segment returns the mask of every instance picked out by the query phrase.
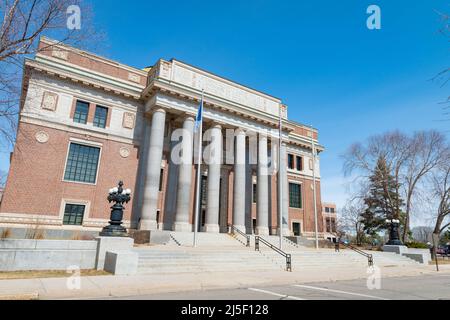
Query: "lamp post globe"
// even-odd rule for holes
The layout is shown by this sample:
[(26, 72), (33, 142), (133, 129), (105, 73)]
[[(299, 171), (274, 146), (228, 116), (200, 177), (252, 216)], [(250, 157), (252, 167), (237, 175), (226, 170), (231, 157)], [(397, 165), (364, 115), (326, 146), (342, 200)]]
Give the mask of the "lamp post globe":
[(114, 202), (114, 203), (111, 207), (111, 211), (109, 225), (104, 227), (100, 233), (100, 236), (123, 237), (128, 236), (126, 228), (122, 226), (123, 212), (124, 208), (123, 204), (129, 202), (131, 198), (130, 195), (132, 190), (128, 189), (124, 190), (123, 187), (123, 182), (119, 180), (118, 187), (113, 188), (109, 189), (109, 193), (107, 199), (109, 203)]

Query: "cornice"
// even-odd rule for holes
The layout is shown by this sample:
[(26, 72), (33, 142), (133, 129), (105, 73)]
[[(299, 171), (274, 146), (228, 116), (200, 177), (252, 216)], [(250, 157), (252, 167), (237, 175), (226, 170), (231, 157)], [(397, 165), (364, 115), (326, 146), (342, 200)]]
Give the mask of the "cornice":
[(143, 87), (130, 85), (110, 79), (102, 75), (96, 74), (91, 71), (88, 72), (75, 67), (54, 62), (49, 59), (42, 59), (34, 60), (26, 59), (24, 67), (62, 79), (72, 81), (76, 83), (81, 83), (86, 86), (102, 90), (106, 92), (125, 97), (130, 99), (139, 100), (141, 99), (141, 92)]
[[(237, 115), (245, 119), (252, 120), (273, 128), (278, 128), (279, 118), (271, 115), (235, 102), (229, 101), (214, 95), (205, 92), (203, 100), (206, 107), (226, 112), (233, 115)], [(152, 80), (142, 94), (142, 99), (147, 100), (151, 98), (157, 91), (168, 94), (186, 101), (200, 103), (201, 97), (201, 91), (173, 82), (160, 78)], [(283, 127), (284, 131), (290, 132), (294, 130), (293, 126), (287, 123), (286, 119), (283, 119)]]

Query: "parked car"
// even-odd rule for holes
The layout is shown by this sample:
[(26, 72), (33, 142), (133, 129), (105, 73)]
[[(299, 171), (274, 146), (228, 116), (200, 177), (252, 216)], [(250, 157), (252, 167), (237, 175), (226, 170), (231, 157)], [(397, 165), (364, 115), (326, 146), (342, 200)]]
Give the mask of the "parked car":
[(438, 246), (437, 250), (436, 248), (436, 253), (442, 255), (449, 255), (450, 253), (450, 245), (445, 245), (443, 246)]

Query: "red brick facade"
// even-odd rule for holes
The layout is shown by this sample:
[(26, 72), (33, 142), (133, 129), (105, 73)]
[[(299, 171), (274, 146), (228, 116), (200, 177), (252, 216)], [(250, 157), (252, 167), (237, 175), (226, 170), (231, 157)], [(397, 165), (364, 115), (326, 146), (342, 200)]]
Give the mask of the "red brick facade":
[[(108, 219), (110, 214), (109, 205), (106, 199), (108, 189), (116, 185), (121, 178), (125, 186), (134, 188), (138, 161), (137, 150), (134, 146), (109, 140), (96, 138), (21, 122), (19, 128), (16, 144), (11, 160), (9, 173), (4, 195), (1, 206), (1, 213), (22, 213), (40, 215), (46, 215), (58, 217), (61, 213), (62, 199), (88, 201), (90, 209), (87, 218), (92, 219)], [(68, 152), (68, 147), (71, 138), (75, 138), (77, 143), (90, 145), (90, 143), (101, 144), (100, 162), (96, 184), (81, 183), (64, 181), (65, 164)], [(48, 143), (40, 143), (35, 138), (35, 134), (40, 131), (45, 131), (49, 137)], [(130, 155), (126, 159), (120, 156), (119, 151), (122, 146), (130, 149)], [(132, 202), (127, 205), (125, 213), (125, 220), (130, 220)]]

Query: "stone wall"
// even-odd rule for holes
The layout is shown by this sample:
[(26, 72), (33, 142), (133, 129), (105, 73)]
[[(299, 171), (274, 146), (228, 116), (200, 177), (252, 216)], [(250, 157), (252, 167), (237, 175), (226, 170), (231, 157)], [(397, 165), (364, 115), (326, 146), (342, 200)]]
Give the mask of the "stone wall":
[(95, 269), (97, 246), (97, 240), (41, 240), (19, 239), (0, 239), (0, 271), (42, 270), (66, 270), (71, 267), (76, 267), (82, 269)]

